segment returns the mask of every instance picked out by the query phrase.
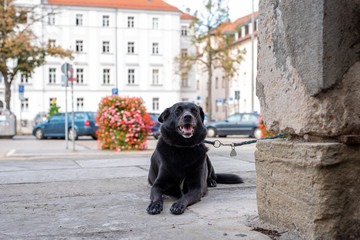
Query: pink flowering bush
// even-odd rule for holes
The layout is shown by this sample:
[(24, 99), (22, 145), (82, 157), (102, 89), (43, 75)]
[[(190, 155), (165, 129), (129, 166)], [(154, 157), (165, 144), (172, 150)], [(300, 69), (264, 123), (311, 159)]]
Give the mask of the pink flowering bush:
[(133, 98), (114, 96), (109, 96), (102, 99), (100, 103), (96, 118), (99, 128), (97, 132), (99, 147), (101, 150), (107, 149), (119, 151), (130, 150), (141, 150), (146, 149), (146, 141), (149, 134), (150, 118), (149, 114), (147, 114), (141, 98)]

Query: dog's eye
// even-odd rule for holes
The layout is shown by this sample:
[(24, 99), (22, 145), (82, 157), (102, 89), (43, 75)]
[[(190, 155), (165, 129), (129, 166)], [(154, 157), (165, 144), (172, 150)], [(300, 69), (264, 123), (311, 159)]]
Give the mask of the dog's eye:
[(175, 112), (177, 115), (181, 114), (182, 110), (183, 109), (179, 108), (175, 110)]
[(195, 109), (193, 109), (190, 111), (194, 114), (197, 114), (198, 112), (198, 110), (194, 108)]

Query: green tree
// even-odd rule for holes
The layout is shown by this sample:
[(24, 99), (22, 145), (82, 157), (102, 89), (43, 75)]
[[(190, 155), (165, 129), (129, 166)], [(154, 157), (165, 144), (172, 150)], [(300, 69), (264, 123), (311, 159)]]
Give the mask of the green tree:
[(49, 110), (48, 115), (49, 118), (54, 115), (58, 113), (59, 113), (59, 111), (60, 107), (56, 105), (56, 98), (54, 98), (51, 103), (51, 106)]
[[(198, 53), (195, 55), (181, 55), (175, 58), (175, 62), (177, 63), (177, 74), (186, 74), (192, 68), (193, 64), (198, 63), (204, 66), (204, 72), (207, 72), (208, 77), (207, 88), (208, 98), (207, 96), (206, 110), (208, 113), (209, 122), (212, 120), (212, 78), (214, 69), (219, 67), (223, 68), (227, 78), (231, 77), (236, 71), (235, 65), (241, 61), (241, 51), (237, 51), (237, 54), (234, 54), (231, 47), (234, 38), (229, 35), (224, 34), (222, 26), (228, 24), (229, 19), (228, 8), (225, 1), (221, 0), (203, 0), (204, 2), (205, 10), (200, 12), (196, 11), (192, 14), (194, 18), (190, 26), (194, 33), (192, 41), (198, 48)], [(190, 12), (190, 8), (186, 11)]]
[(6, 108), (10, 111), (11, 91), (11, 86), (13, 81), (18, 73), (24, 74), (28, 77), (30, 77), (36, 68), (46, 63), (46, 56), (57, 56), (62, 58), (67, 57), (72, 58), (72, 52), (68, 50), (64, 50), (59, 46), (53, 46), (44, 43), (40, 43), (38, 38), (31, 29), (31, 25), (42, 20), (45, 16), (40, 16), (35, 12), (35, 8), (22, 8), (13, 4), (13, 0), (0, 0), (0, 72), (4, 78), (5, 88), (5, 96)]

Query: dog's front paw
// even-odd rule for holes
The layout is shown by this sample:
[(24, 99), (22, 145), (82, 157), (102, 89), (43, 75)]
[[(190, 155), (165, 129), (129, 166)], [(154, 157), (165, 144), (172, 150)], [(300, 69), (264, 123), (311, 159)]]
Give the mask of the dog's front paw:
[(170, 210), (172, 213), (178, 215), (184, 213), (184, 212), (186, 208), (186, 206), (185, 205), (181, 203), (176, 202), (171, 206)]
[(150, 202), (152, 203), (148, 206), (147, 211), (150, 214), (159, 214), (163, 209), (163, 201), (161, 200), (159, 200), (155, 202)]
[(207, 182), (208, 187), (216, 187), (217, 185), (217, 184), (216, 180), (212, 179), (208, 179)]

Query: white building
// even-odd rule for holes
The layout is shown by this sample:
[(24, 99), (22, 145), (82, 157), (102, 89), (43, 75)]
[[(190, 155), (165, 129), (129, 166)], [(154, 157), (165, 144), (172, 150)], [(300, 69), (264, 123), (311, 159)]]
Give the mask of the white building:
[[(237, 69), (237, 71), (233, 78), (229, 79), (228, 84), (223, 70), (220, 68), (213, 69), (212, 86), (212, 113), (216, 120), (223, 120), (229, 115), (240, 112), (252, 112), (252, 110), (260, 112), (260, 104), (255, 92), (256, 92), (255, 79), (256, 81), (257, 57), (257, 13), (255, 13), (254, 45), (253, 74), (254, 86), (252, 90), (252, 52), (252, 43), (251, 36), (253, 29), (251, 26), (251, 15), (247, 15), (227, 24), (222, 30), (224, 34), (229, 34), (233, 35), (235, 40), (232, 44), (232, 49), (235, 53), (236, 49), (245, 50), (246, 54), (242, 55), (243, 59)], [(207, 92), (208, 73), (205, 71), (203, 66), (197, 66), (197, 103), (203, 107), (208, 112), (207, 102), (208, 90)], [(252, 96), (254, 99), (254, 109), (252, 109)], [(226, 99), (226, 91), (228, 91), (228, 99)], [(240, 98), (237, 99), (237, 94)]]
[[(36, 9), (37, 13), (44, 15), (52, 11), (56, 12), (47, 16), (43, 21), (32, 26), (42, 42), (61, 46), (65, 49), (71, 49), (75, 58), (72, 60), (49, 57), (45, 66), (37, 68), (31, 78), (27, 79), (21, 76), (17, 77), (12, 89), (11, 110), (19, 117), (21, 111), (21, 120), (27, 120), (31, 130), (31, 121), (38, 112), (48, 112), (52, 99), (56, 98), (57, 105), (61, 107), (60, 111), (65, 111), (65, 89), (61, 82), (63, 73), (61, 67), (66, 61), (73, 65), (73, 75), (77, 79), (74, 83), (74, 110), (96, 111), (101, 98), (112, 94), (112, 89), (118, 89), (118, 96), (141, 97), (144, 101), (148, 112), (160, 113), (167, 107), (178, 101), (196, 101), (195, 69), (189, 73), (186, 79), (181, 79), (175, 72), (174, 60), (182, 51), (195, 52), (195, 47), (191, 45), (191, 39), (188, 29), (191, 22), (191, 16), (184, 14), (176, 8), (160, 0), (119, 0), (115, 1), (103, 0), (16, 0), (17, 4), (23, 6), (39, 5)], [(19, 101), (18, 84), (24, 84), (24, 101)], [(71, 100), (70, 87), (68, 87), (67, 109), (71, 112)], [(4, 103), (4, 84), (0, 82), (0, 101)]]

